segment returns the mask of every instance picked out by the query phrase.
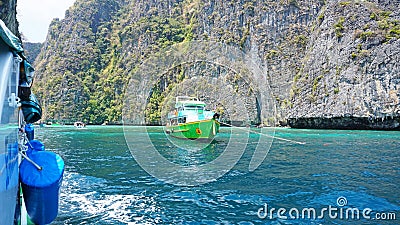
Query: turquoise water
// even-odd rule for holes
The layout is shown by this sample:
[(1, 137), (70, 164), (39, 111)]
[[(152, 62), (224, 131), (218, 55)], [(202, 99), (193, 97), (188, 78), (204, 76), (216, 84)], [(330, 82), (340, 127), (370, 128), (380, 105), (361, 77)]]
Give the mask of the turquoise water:
[[(400, 132), (311, 130), (276, 129), (275, 136), (305, 142), (305, 146), (279, 140), (274, 141), (265, 160), (255, 171), (249, 172), (248, 166), (259, 138), (257, 134), (251, 134), (247, 146), (241, 159), (229, 172), (212, 182), (192, 187), (175, 186), (155, 178), (142, 169), (133, 158), (125, 140), (122, 127), (104, 126), (88, 126), (88, 129), (76, 129), (72, 127), (36, 128), (36, 137), (44, 142), (46, 149), (60, 154), (65, 161), (66, 168), (61, 195), (59, 217), (51, 224), (294, 224), (400, 224)], [(161, 154), (170, 161), (182, 165), (204, 165), (218, 158), (227, 146), (230, 137), (229, 128), (222, 128), (222, 132), (205, 148), (198, 150), (188, 150), (176, 148), (165, 138), (162, 128), (153, 127), (151, 140)], [(290, 209), (300, 210), (314, 207), (319, 216), (321, 210), (330, 206), (344, 210), (355, 207), (361, 211), (367, 208), (371, 209), (370, 218), (358, 217), (346, 218), (342, 213), (342, 218), (329, 216), (326, 210), (321, 218), (309, 216), (290, 218), (280, 218), (277, 214), (277, 208), (284, 208), (287, 214)], [(338, 205), (337, 199), (343, 196), (347, 202), (346, 206)], [(276, 209), (263, 219), (266, 204), (268, 213), (272, 207)], [(376, 216), (390, 216), (392, 220), (377, 220)]]

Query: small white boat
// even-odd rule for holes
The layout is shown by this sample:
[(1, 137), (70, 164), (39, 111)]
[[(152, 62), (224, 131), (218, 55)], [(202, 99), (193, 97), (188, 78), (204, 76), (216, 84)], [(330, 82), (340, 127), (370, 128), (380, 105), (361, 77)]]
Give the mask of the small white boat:
[(77, 128), (85, 128), (86, 127), (85, 123), (78, 121), (74, 123), (74, 127)]

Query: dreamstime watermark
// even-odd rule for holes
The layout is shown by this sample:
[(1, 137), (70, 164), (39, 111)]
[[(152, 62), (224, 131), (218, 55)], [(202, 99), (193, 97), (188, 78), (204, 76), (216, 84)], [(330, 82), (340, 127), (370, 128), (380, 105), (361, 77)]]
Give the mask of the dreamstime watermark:
[(286, 220), (306, 219), (315, 220), (322, 219), (326, 219), (357, 220), (363, 219), (368, 220), (396, 220), (396, 212), (375, 212), (370, 208), (366, 208), (360, 209), (356, 207), (347, 207), (347, 199), (341, 195), (336, 202), (337, 206), (328, 205), (329, 206), (318, 209), (312, 207), (304, 208), (289, 208), (291, 209), (283, 208), (270, 208), (266, 202), (264, 206), (258, 209), (257, 214), (258, 218), (263, 219), (269, 219), (271, 220), (275, 218)]

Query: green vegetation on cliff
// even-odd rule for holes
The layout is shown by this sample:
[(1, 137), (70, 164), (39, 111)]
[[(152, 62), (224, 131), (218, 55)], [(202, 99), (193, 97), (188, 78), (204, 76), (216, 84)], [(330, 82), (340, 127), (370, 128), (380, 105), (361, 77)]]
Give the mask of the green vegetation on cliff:
[[(343, 106), (352, 107), (345, 98), (350, 89), (343, 87), (343, 83), (360, 83), (365, 73), (373, 76), (373, 71), (367, 71), (369, 65), (376, 65), (374, 58), (385, 55), (375, 50), (384, 45), (391, 46), (398, 42), (400, 35), (399, 15), (394, 4), (389, 1), (350, 1), (326, 2), (321, 0), (301, 1), (268, 1), (249, 0), (241, 1), (197, 0), (151, 1), (135, 0), (78, 0), (68, 11), (64, 20), (55, 20), (51, 23), (47, 39), (35, 63), (37, 76), (35, 90), (40, 99), (45, 110), (44, 119), (71, 122), (78, 120), (94, 124), (122, 122), (122, 109), (127, 86), (130, 79), (149, 56), (177, 43), (199, 40), (222, 42), (238, 47), (250, 55), (263, 69), (279, 105), (276, 116), (281, 120), (288, 115), (302, 116), (308, 110), (300, 109), (309, 105), (318, 106), (321, 112), (329, 110), (342, 110)], [(205, 69), (199, 64), (194, 64), (195, 68), (187, 71), (175, 71), (175, 81), (165, 85), (161, 80), (154, 83), (153, 91), (147, 96), (146, 119), (147, 123), (158, 123), (163, 115), (163, 109), (170, 100), (167, 95), (176, 89), (176, 85), (187, 85), (189, 90), (194, 83), (187, 80), (191, 73), (202, 73), (214, 76), (208, 71), (222, 72), (211, 65)], [(241, 93), (248, 87), (239, 73), (230, 75), (227, 83), (226, 91)], [(258, 106), (250, 106), (258, 101), (255, 90), (249, 94), (245, 102), (247, 108), (251, 108), (251, 115), (258, 115)], [(332, 101), (346, 104), (325, 105)], [(397, 84), (392, 83), (388, 90), (394, 90)], [(136, 78), (136, 83), (149, 77)], [(203, 88), (207, 86), (207, 79), (203, 79)], [(203, 95), (205, 99), (211, 100), (210, 96)], [(234, 104), (234, 100), (230, 100), (227, 104)], [(384, 86), (381, 95), (387, 91)], [(382, 65), (391, 64), (385, 61)], [(369, 95), (373, 95), (373, 89)]]

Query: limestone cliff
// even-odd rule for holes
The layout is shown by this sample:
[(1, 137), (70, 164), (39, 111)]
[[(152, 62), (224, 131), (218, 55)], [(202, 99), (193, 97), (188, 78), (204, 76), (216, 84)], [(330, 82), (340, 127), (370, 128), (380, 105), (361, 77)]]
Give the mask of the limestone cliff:
[[(236, 71), (227, 71), (218, 65), (210, 65), (206, 62), (175, 66), (160, 76), (149, 93), (146, 109), (146, 123), (159, 123), (173, 89), (177, 86), (189, 87), (194, 85), (192, 78), (194, 74), (205, 74), (202, 83), (207, 83), (209, 78), (223, 79), (227, 87), (218, 89), (220, 96), (242, 96), (245, 100), (237, 106), (233, 98), (218, 98), (212, 95), (216, 90), (203, 85), (203, 92), (191, 88), (193, 93), (211, 102), (219, 101), (237, 108), (245, 106), (247, 112), (237, 111), (231, 115), (230, 120), (241, 120), (243, 113), (247, 113), (249, 117), (246, 122), (271, 124), (289, 118), (289, 124), (296, 126), (304, 118), (368, 117), (375, 118), (398, 116), (398, 46), (399, 40), (398, 1), (331, 1), (315, 0), (301, 1), (295, 0), (273, 1), (245, 0), (241, 1), (197, 0), (130, 0), (95, 0), (85, 1), (79, 0), (66, 13), (65, 19), (51, 24), (46, 42), (36, 62), (38, 80), (37, 90), (46, 109), (45, 118), (60, 120), (83, 120), (90, 123), (121, 122), (122, 107), (129, 80), (134, 76), (142, 63), (152, 55), (169, 46), (199, 40), (213, 42), (221, 42), (239, 49), (262, 71), (260, 78)], [(273, 115), (265, 113), (259, 97), (264, 88), (254, 89), (254, 85), (264, 78), (268, 79), (277, 108)], [(139, 77), (148, 81), (149, 76)]]
[[(249, 55), (262, 69), (270, 81), (279, 104), (288, 104), (290, 82), (299, 69), (298, 62), (304, 53), (311, 25), (324, 3), (318, 0), (302, 2), (298, 1), (219, 1), (212, 0), (208, 1), (191, 0), (183, 1), (143, 1), (139, 0), (131, 1), (101, 0), (82, 1), (78, 0), (73, 7), (67, 11), (65, 19), (61, 21), (53, 21), (49, 29), (49, 33), (43, 49), (36, 62), (37, 72), (37, 91), (46, 109), (44, 119), (72, 120), (81, 119), (87, 122), (100, 123), (107, 121), (121, 121), (121, 108), (125, 86), (132, 74), (143, 61), (153, 53), (177, 43), (199, 40), (223, 42), (241, 49)], [(272, 118), (261, 118), (257, 104), (258, 98), (251, 93), (245, 103), (249, 107), (250, 122), (259, 123)], [(236, 92), (247, 89), (242, 75), (237, 74), (230, 84)], [(279, 110), (278, 117), (283, 117), (286, 113), (286, 107)], [(200, 67), (192, 71), (201, 71)], [(161, 110), (155, 107), (155, 111)]]
[(0, 19), (3, 20), (6, 25), (13, 33), (19, 37), (18, 24), (18, 22), (16, 18), (16, 0), (0, 0)]
[(299, 73), (295, 76), (291, 91), (293, 106), (289, 115), (289, 125), (296, 127), (342, 128), (347, 129), (400, 129), (400, 66), (399, 62), (400, 58), (400, 12), (398, 11), (399, 3), (395, 1), (360, 1), (358, 2), (330, 2), (321, 13), (314, 30), (310, 36), (310, 41)]
[(25, 55), (27, 58), (29, 62), (34, 62), (39, 54), (41, 50), (42, 46), (42, 43), (41, 43), (23, 42), (24, 47)]

